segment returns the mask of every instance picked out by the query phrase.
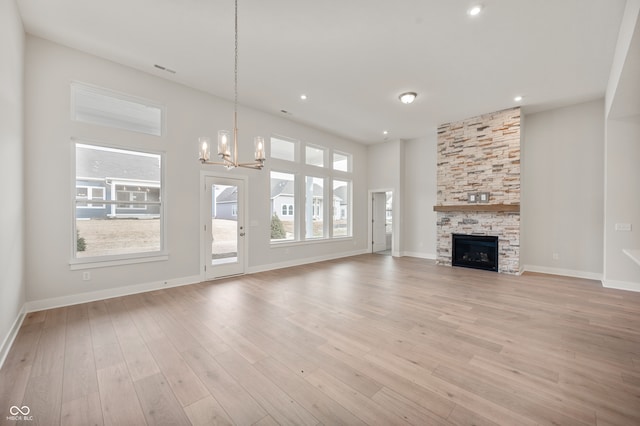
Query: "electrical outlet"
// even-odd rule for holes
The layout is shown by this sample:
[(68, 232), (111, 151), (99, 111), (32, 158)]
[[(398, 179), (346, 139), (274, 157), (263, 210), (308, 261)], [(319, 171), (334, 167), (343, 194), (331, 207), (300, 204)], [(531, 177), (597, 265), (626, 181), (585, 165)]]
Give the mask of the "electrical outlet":
[(82, 277), (83, 281), (87, 281), (91, 280), (91, 273), (87, 271), (85, 272), (83, 272)]
[(632, 225), (628, 223), (616, 223), (615, 226), (615, 230), (618, 231), (631, 231), (632, 229)]

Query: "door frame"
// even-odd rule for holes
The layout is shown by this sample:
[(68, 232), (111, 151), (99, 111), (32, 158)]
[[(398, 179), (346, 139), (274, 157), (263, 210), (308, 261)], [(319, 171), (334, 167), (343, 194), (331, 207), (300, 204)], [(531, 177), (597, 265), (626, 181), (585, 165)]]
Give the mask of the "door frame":
[(391, 244), (391, 251), (393, 256), (399, 256), (396, 252), (396, 245), (399, 240), (397, 241), (398, 236), (396, 236), (396, 205), (397, 201), (396, 196), (396, 192), (391, 188), (386, 188), (382, 189), (372, 189), (368, 190), (368, 202), (367, 200), (368, 210), (367, 235), (368, 236), (367, 249), (367, 253), (373, 253), (373, 229), (372, 225), (373, 221), (373, 193), (384, 193), (391, 192), (393, 195), (392, 222), (393, 226)]
[[(200, 237), (199, 240), (200, 248), (199, 252), (200, 262), (200, 273), (201, 281), (223, 278), (228, 276), (245, 275), (248, 267), (248, 258), (249, 236), (247, 222), (247, 208), (249, 199), (248, 195), (249, 191), (248, 186), (248, 176), (238, 175), (221, 171), (216, 171), (200, 170), (200, 205), (199, 214), (200, 218), (199, 233)], [(210, 263), (210, 259), (205, 259), (205, 252), (206, 234), (205, 225), (211, 226), (210, 217), (207, 221), (207, 215), (211, 216), (211, 204), (207, 202), (206, 191), (206, 180), (209, 178), (241, 181), (244, 189), (244, 193), (238, 204), (238, 218), (242, 214), (242, 221), (244, 224), (244, 242), (241, 253), (238, 249), (238, 263), (241, 268), (241, 272), (237, 274), (208, 277), (205, 267), (211, 267)]]

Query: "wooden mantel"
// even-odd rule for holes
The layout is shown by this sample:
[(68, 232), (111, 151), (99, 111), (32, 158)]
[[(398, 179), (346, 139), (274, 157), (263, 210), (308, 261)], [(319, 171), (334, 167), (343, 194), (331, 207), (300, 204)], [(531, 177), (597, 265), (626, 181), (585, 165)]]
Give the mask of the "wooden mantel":
[(487, 204), (479, 203), (477, 204), (446, 205), (439, 205), (433, 206), (433, 210), (437, 212), (520, 212), (520, 204)]

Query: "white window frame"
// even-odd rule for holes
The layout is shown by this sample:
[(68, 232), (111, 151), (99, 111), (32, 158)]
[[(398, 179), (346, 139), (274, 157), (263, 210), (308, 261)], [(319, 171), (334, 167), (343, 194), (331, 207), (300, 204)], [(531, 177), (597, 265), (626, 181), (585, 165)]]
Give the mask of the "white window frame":
[[(269, 245), (273, 248), (280, 246), (306, 244), (315, 244), (353, 238), (353, 187), (352, 154), (313, 143), (309, 143), (280, 135), (272, 135), (273, 138), (296, 142), (296, 161), (290, 161), (277, 158), (270, 158), (268, 165), (269, 171), (291, 174), (295, 176), (296, 184), (294, 202), (295, 238), (287, 240), (271, 240)], [(323, 178), (323, 237), (306, 237), (306, 177)], [(334, 236), (333, 199), (333, 179), (350, 183), (350, 189), (348, 204), (348, 224), (347, 235)], [(323, 167), (306, 164), (306, 146), (324, 150)], [(334, 153), (347, 157), (348, 171), (334, 169), (333, 164)], [(326, 200), (331, 200), (331, 205), (327, 204)], [(269, 221), (273, 212), (269, 211)], [(304, 154), (298, 156), (299, 152)]]
[[(282, 240), (272, 240), (270, 237), (270, 244), (290, 244), (299, 241), (300, 235), (299, 237), (298, 223), (300, 219), (296, 214), (296, 210), (294, 207), (293, 215), (286, 215), (287, 219), (293, 219), (294, 223), (294, 232), (293, 238)], [(293, 175), (294, 179), (294, 203), (296, 202), (298, 195), (297, 190), (299, 178), (300, 177), (290, 171), (284, 171), (284, 168), (273, 169), (268, 171), (269, 175), (269, 181), (271, 184), (271, 172)], [(289, 206), (292, 204), (282, 204), (279, 210), (275, 212), (280, 219), (284, 219), (285, 215), (282, 215), (282, 208), (287, 206), (287, 213), (289, 210)], [(274, 211), (269, 211), (269, 222), (270, 224)], [(269, 190), (269, 210), (271, 210), (271, 193)], [(287, 162), (285, 159), (281, 161)]]
[[(71, 252), (69, 264), (71, 270), (77, 270), (138, 263), (168, 260), (168, 253), (166, 247), (167, 226), (166, 221), (166, 187), (165, 183), (166, 155), (164, 151), (134, 148), (115, 144), (111, 144), (76, 138), (71, 138), (72, 165), (71, 182), (72, 186), (71, 195), (72, 225)], [(76, 148), (78, 144), (95, 146), (101, 148), (120, 150), (160, 156), (161, 167), (160, 172), (160, 201), (156, 202), (146, 202), (159, 205), (160, 217), (160, 249), (156, 251), (131, 253), (114, 255), (106, 255), (80, 258), (76, 257), (77, 231), (76, 224), (77, 220), (76, 213)], [(121, 201), (113, 199), (109, 201), (105, 200), (105, 205), (110, 205), (115, 208)]]
[[(322, 146), (310, 144), (305, 144), (304, 150), (305, 156), (304, 161), (305, 165), (317, 168), (327, 168), (327, 155), (328, 149)], [(322, 152), (322, 164), (320, 165), (309, 163), (309, 159), (307, 157), (307, 149), (317, 150)]]
[[(344, 178), (341, 177), (337, 178), (333, 178), (330, 183), (331, 187), (331, 203), (332, 209), (334, 206), (333, 202), (334, 198), (334, 190), (333, 186), (335, 181), (344, 182), (348, 185), (347, 200), (347, 212), (346, 216), (347, 224), (347, 235), (334, 236), (335, 228), (335, 223), (333, 222), (335, 219), (335, 212), (331, 211), (330, 213), (332, 218), (331, 226), (330, 230), (332, 238), (348, 238), (352, 236), (353, 230), (352, 212), (353, 208), (353, 180), (350, 178)], [(340, 212), (340, 216), (342, 216), (342, 212)]]
[[(295, 163), (299, 162), (301, 149), (300, 145), (301, 145), (299, 140), (293, 139), (288, 137), (277, 135), (271, 135), (269, 142), (269, 161), (273, 160), (285, 162), (290, 163)], [(291, 143), (294, 149), (293, 156), (293, 160), (291, 160), (279, 157), (274, 157), (272, 153), (272, 147), (273, 139), (277, 139), (281, 141)]]
[[(348, 153), (336, 150), (333, 150), (331, 154), (331, 169), (339, 173), (351, 173), (352, 171), (352, 155)], [(347, 165), (347, 170), (343, 170), (337, 169), (335, 167), (335, 155), (340, 155), (346, 157)]]
[[(70, 98), (70, 107), (71, 120), (97, 126), (108, 127), (158, 137), (163, 137), (166, 133), (166, 107), (163, 105), (144, 98), (128, 94), (78, 81), (72, 81), (70, 88), (71, 93)], [(160, 124), (159, 133), (160, 134), (115, 124), (100, 123), (89, 120), (84, 120), (78, 117), (76, 99), (76, 94), (81, 91), (88, 93), (92, 93), (111, 98), (117, 101), (122, 101), (137, 104), (144, 107), (151, 108), (156, 108), (160, 110)]]

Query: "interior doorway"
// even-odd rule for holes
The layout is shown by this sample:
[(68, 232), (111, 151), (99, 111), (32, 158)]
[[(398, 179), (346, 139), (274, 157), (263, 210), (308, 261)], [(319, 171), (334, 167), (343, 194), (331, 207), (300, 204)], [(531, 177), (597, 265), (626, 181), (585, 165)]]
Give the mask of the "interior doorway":
[(393, 250), (393, 191), (389, 190), (387, 191), (375, 191), (371, 192), (371, 230), (370, 234), (371, 238), (371, 252), (379, 254), (391, 255)]

